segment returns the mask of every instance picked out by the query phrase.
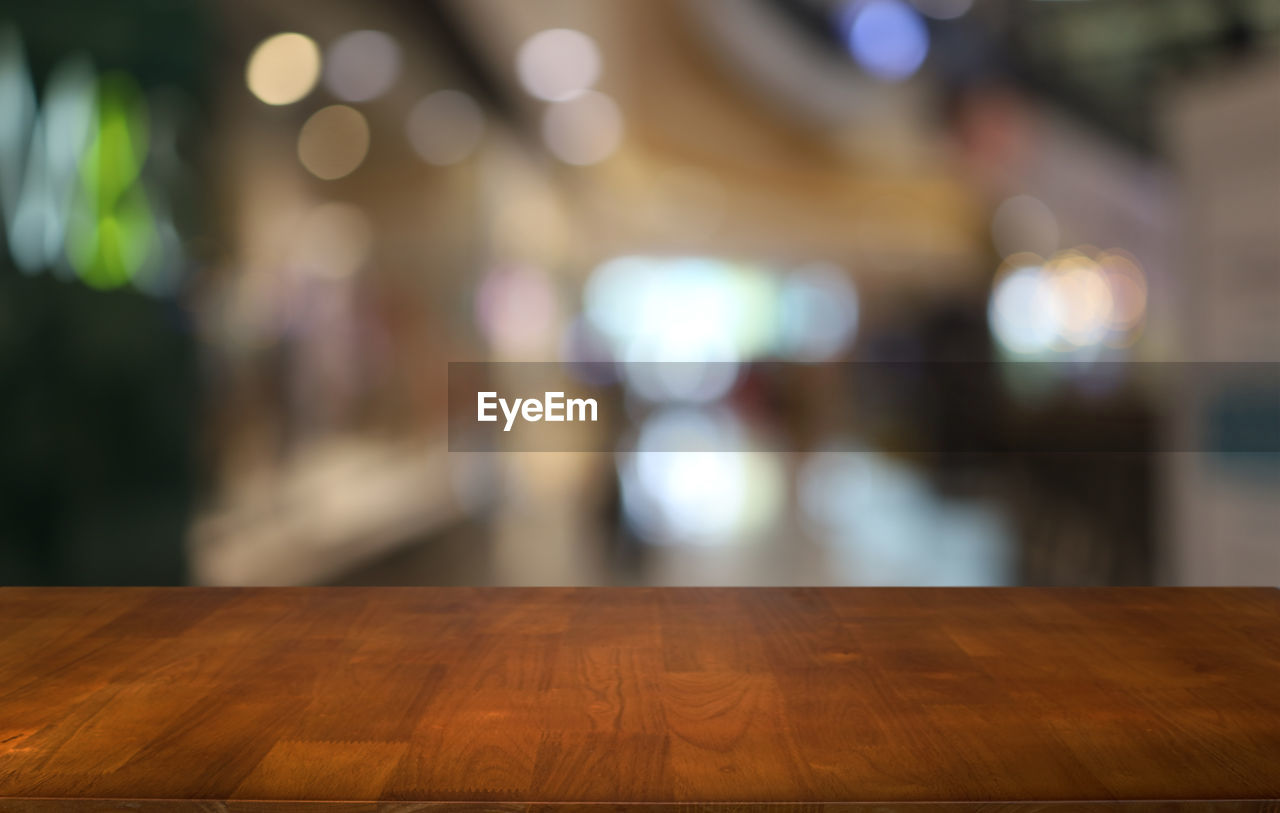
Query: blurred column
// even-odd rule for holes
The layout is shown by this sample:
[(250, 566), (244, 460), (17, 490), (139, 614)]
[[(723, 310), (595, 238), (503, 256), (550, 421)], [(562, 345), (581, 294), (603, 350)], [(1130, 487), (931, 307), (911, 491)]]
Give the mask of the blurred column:
[(1168, 503), (1165, 519), (1172, 548), (1165, 566), (1165, 579), (1180, 584), (1280, 584), (1280, 502), (1280, 455), (1255, 450), (1223, 448), (1218, 441), (1259, 427), (1240, 424), (1274, 423), (1280, 410), (1280, 384), (1271, 368), (1246, 367), (1239, 362), (1280, 361), (1280, 140), (1280, 62), (1271, 59), (1243, 64), (1190, 87), (1170, 101), (1169, 118), (1172, 153), (1182, 182), (1184, 239), (1180, 268), (1182, 356), (1187, 362), (1187, 396), (1174, 403), (1174, 449), (1203, 449), (1211, 441), (1215, 451), (1168, 454)]

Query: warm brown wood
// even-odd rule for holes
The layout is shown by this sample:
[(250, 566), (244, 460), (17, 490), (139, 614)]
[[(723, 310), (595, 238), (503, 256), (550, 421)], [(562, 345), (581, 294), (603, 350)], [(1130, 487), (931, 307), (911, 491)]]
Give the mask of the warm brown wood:
[[(1269, 589), (489, 589), (385, 588), (221, 589), (50, 589), (0, 588), (0, 811), (108, 810), (273, 813), (283, 810), (437, 811), (446, 802), (451, 811), (594, 813), (607, 801), (612, 813), (692, 803), (726, 813), (761, 813), (791, 802), (795, 813), (923, 810), (919, 802), (951, 802), (950, 810), (1031, 811), (1047, 806), (1057, 813), (1075, 813), (1109, 801), (1127, 810), (1272, 810), (1280, 793), (1280, 591)], [(282, 804), (285, 799), (361, 803), (346, 806)]]

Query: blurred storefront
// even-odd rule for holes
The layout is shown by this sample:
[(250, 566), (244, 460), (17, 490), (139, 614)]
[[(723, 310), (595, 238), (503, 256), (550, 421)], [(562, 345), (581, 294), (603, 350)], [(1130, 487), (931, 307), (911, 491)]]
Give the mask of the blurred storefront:
[[(1280, 467), (1271, 434), (1280, 421), (1277, 320), (1252, 310), (1280, 298), (1276, 122), (1280, 116), (1280, 10), (1272, 2), (999, 0), (802, 0), (231, 2), (136, 3), (132, 15), (0, 6), (0, 174), (5, 223), (0, 279), (0, 368), (6, 453), (0, 469), (0, 582), (544, 584), (1142, 584), (1280, 581), (1279, 517), (1264, 498)], [(449, 450), (449, 362), (551, 362), (619, 377), (621, 426), (597, 427), (596, 451)], [(1197, 440), (1183, 391), (1203, 363), (1249, 362), (1251, 405), (1220, 420), (1256, 422), (1246, 473), (1212, 462), (1229, 444)], [(1209, 535), (1205, 518), (1234, 493), (1250, 506)], [(1211, 321), (1243, 331), (1235, 344), (1202, 342)], [(1093, 443), (1047, 450), (1046, 440), (1088, 437)]]

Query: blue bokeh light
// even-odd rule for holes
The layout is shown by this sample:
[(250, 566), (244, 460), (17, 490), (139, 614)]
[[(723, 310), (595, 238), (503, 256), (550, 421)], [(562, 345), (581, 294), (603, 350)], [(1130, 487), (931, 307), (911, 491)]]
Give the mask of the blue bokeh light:
[(929, 34), (924, 21), (918, 12), (908, 4), (899, 0), (866, 0), (851, 5), (846, 16), (846, 43), (851, 54), (863, 69), (877, 78), (888, 81), (900, 81), (912, 76), (922, 65), (929, 49)]

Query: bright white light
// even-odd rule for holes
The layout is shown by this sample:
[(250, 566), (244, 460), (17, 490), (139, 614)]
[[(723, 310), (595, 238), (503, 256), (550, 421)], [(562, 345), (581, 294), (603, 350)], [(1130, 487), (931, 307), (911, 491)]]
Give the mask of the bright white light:
[(784, 356), (803, 361), (818, 361), (834, 357), (850, 343), (856, 329), (858, 314), (858, 298), (847, 273), (838, 267), (824, 264), (798, 269), (782, 282), (779, 301), (779, 349)]
[(263, 102), (272, 105), (290, 104), (306, 96), (314, 87), (319, 76), (321, 63), (320, 52), (313, 40), (301, 34), (289, 32), (275, 35), (261, 42), (250, 56), (246, 69), (246, 83), (251, 92)]
[(622, 140), (623, 124), (621, 113), (612, 99), (604, 94), (593, 91), (586, 91), (566, 101), (549, 105), (544, 114), (542, 122), (542, 136), (549, 150), (560, 160), (573, 165), (589, 165), (603, 161), (615, 152)]
[(623, 372), (632, 391), (652, 402), (672, 400), (707, 402), (724, 396), (737, 380), (742, 347), (738, 323), (747, 317), (732, 274), (722, 263), (698, 258), (656, 258), (624, 257), (600, 265), (589, 281), (586, 290), (586, 317), (612, 342), (616, 354), (625, 362)]
[(1056, 218), (1047, 205), (1038, 199), (1028, 195), (1018, 195), (1007, 199), (998, 206), (993, 215), (991, 229), (994, 246), (1001, 257), (1006, 257), (1019, 252), (1030, 252), (1046, 257), (1057, 250), (1059, 242), (1059, 226)]
[(400, 73), (401, 59), (400, 48), (394, 39), (385, 33), (372, 30), (351, 31), (338, 38), (327, 49), (324, 76), (326, 86), (337, 97), (345, 101), (358, 102), (368, 101), (387, 93)]
[(361, 165), (368, 151), (370, 135), (367, 121), (359, 111), (344, 105), (332, 105), (316, 112), (305, 122), (299, 133), (297, 152), (301, 163), (316, 177), (327, 180), (332, 180), (348, 175)]
[[(585, 289), (585, 316), (609, 340), (615, 356), (635, 365), (634, 382), (641, 394), (660, 393), (673, 381), (695, 380), (703, 383), (693, 389), (674, 385), (683, 394), (670, 396), (702, 400), (732, 385), (737, 373), (736, 361), (760, 357), (774, 347), (777, 317), (777, 287), (771, 276), (757, 266), (704, 257), (619, 257), (601, 264), (591, 275)], [(703, 365), (649, 365), (648, 362), (707, 362)]]
[(689, 258), (651, 261), (647, 272), (650, 278), (643, 288), (619, 294), (632, 297), (633, 312), (618, 332), (624, 375), (633, 391), (651, 401), (677, 401), (709, 402), (725, 396), (737, 381), (739, 350), (736, 340), (736, 322), (742, 318), (740, 302), (734, 295), (733, 279), (722, 266), (710, 261)]
[[(739, 355), (734, 341), (738, 322), (742, 317), (740, 304), (735, 295), (733, 275), (723, 266), (713, 261), (691, 258), (672, 259), (652, 263), (649, 272), (658, 275), (655, 284), (645, 286), (638, 294), (636, 320), (625, 339), (628, 346), (638, 344), (653, 349), (654, 360), (673, 361), (735, 361)], [(631, 358), (644, 357), (628, 352)]]
[(1060, 305), (1044, 271), (1039, 267), (1026, 266), (1014, 269), (998, 282), (991, 298), (988, 310), (989, 323), (996, 338), (1005, 349), (1016, 354), (1036, 354), (1050, 349), (1058, 337), (1061, 323)]
[(741, 428), (731, 414), (683, 408), (664, 410), (647, 419), (641, 428), (635, 451), (621, 459), (619, 466), (626, 518), (644, 538), (653, 543), (718, 545), (742, 541), (746, 535), (763, 529), (777, 518), (783, 488), (781, 470), (774, 455), (749, 451)]
[(900, 0), (866, 0), (852, 6), (852, 20), (848, 27), (847, 42), (850, 52), (862, 68), (878, 78), (889, 81), (903, 80), (914, 74), (923, 63), (929, 48), (929, 36), (925, 24), (914, 8)]
[(406, 131), (413, 149), (426, 162), (440, 166), (460, 163), (474, 151), (484, 133), (484, 119), (479, 105), (467, 94), (454, 90), (441, 90), (424, 97), (411, 110), (406, 123)]
[(635, 256), (626, 256), (609, 260), (596, 267), (587, 281), (584, 292), (585, 315), (594, 327), (610, 339), (617, 351), (632, 336), (644, 329), (645, 303), (650, 299), (661, 295), (661, 275), (652, 259)]
[(553, 102), (569, 100), (589, 89), (599, 77), (601, 65), (599, 50), (594, 41), (587, 35), (573, 29), (551, 29), (535, 34), (522, 44), (517, 54), (516, 65), (518, 77), (525, 90), (537, 98)]

